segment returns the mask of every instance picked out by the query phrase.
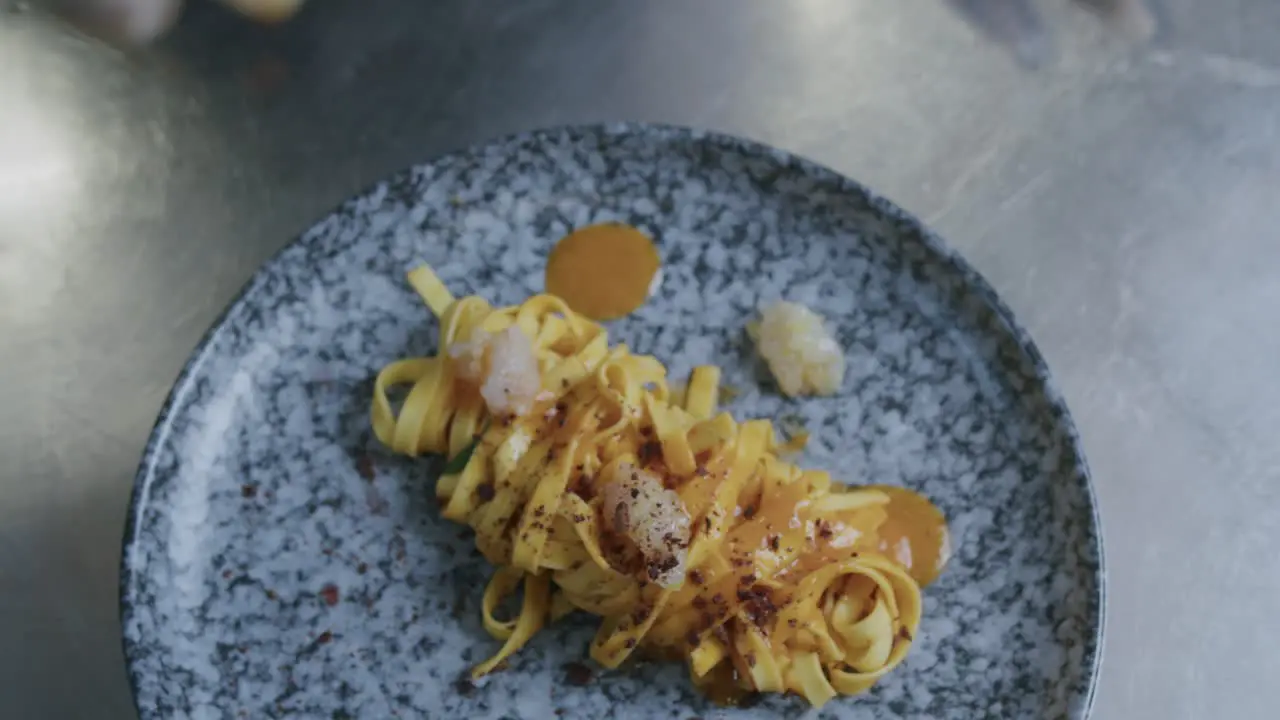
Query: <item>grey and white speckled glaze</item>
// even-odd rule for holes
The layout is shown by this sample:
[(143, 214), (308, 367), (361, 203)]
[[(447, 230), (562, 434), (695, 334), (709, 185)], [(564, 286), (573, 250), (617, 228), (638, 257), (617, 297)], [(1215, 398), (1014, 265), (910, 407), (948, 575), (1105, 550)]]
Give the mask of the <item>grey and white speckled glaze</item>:
[[(541, 290), (544, 257), (552, 243), (574, 227), (608, 219), (650, 230), (661, 245), (666, 277), (656, 298), (612, 329), (613, 338), (665, 360), (676, 378), (698, 363), (717, 362), (742, 393), (730, 407), (741, 416), (800, 415), (814, 434), (806, 464), (830, 468), (850, 482), (898, 483), (927, 493), (951, 518), (956, 556), (940, 581), (926, 591), (924, 623), (908, 661), (867, 695), (834, 701), (819, 716), (837, 718), (1078, 718), (1087, 714), (1099, 658), (1103, 601), (1101, 546), (1093, 494), (1074, 428), (1037, 352), (989, 288), (969, 267), (902, 211), (826, 169), (750, 142), (677, 128), (623, 125), (542, 131), (497, 141), (414, 168), (346, 203), (264, 266), (200, 346), (173, 390), (142, 460), (127, 532), (122, 587), (124, 638), (137, 703), (144, 718), (298, 717), (653, 718), (800, 716), (809, 711), (794, 699), (772, 698), (749, 710), (719, 710), (699, 698), (680, 666), (648, 664), (600, 674), (581, 688), (565, 682), (564, 663), (584, 659), (592, 624), (572, 619), (543, 633), (482, 688), (458, 684), (463, 669), (496, 649), (479, 624), (479, 597), (489, 569), (473, 551), (470, 534), (441, 519), (430, 489), (438, 464), (392, 457), (372, 440), (366, 416), (372, 375), (392, 358), (434, 352), (435, 323), (402, 278), (412, 264), (429, 261), (457, 294), (479, 293), (506, 305)], [(780, 398), (752, 356), (742, 328), (758, 305), (784, 295), (825, 314), (847, 351), (848, 372), (838, 397), (800, 402)]]

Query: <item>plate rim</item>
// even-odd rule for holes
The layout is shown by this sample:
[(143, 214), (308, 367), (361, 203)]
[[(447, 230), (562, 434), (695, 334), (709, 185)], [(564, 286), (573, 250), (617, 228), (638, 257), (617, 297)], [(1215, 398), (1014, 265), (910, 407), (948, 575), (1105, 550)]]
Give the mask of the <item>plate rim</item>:
[(415, 169), (451, 158), (475, 153), (488, 146), (557, 135), (579, 136), (593, 134), (603, 137), (657, 135), (672, 135), (738, 149), (792, 163), (807, 173), (819, 173), (838, 180), (842, 193), (860, 193), (875, 210), (904, 224), (940, 262), (948, 263), (960, 274), (969, 290), (977, 294), (1004, 326), (1033, 369), (1041, 389), (1066, 436), (1089, 508), (1089, 524), (1097, 560), (1095, 569), (1097, 620), (1084, 645), (1086, 686), (1079, 720), (1090, 718), (1095, 705), (1105, 646), (1107, 611), (1107, 569), (1102, 522), (1098, 494), (1075, 421), (1039, 347), (996, 290), (974, 266), (915, 214), (850, 176), (803, 154), (731, 132), (671, 123), (643, 121), (606, 121), (551, 125), (489, 137), (430, 155), (426, 159), (412, 163), (354, 190), (265, 259), (220, 310), (183, 362), (148, 434), (132, 484), (121, 542), (118, 588), (118, 617), (124, 662), (133, 706), (142, 720), (157, 717), (155, 709), (140, 706), (139, 648), (126, 631), (137, 612), (132, 588), (138, 572), (130, 562), (131, 551), (140, 541), (138, 530), (156, 474), (157, 452), (172, 430), (175, 408), (184, 398), (228, 317), (280, 263), (281, 257), (303, 242), (314, 228), (346, 206), (371, 194), (378, 188), (411, 176)]

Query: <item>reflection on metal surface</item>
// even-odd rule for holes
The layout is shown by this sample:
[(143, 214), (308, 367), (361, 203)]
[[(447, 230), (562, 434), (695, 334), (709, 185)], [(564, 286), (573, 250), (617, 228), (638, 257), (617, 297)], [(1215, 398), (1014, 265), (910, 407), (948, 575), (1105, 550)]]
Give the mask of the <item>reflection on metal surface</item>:
[(6, 98), (3, 123), (0, 127), (0, 217), (21, 211), (25, 213), (56, 211), (56, 205), (79, 202), (78, 191), (83, 180), (82, 171), (73, 141), (62, 121), (64, 114), (76, 110), (43, 105), (33, 99), (8, 90), (5, 78), (0, 74), (0, 93)]
[(73, 124), (85, 111), (72, 103), (73, 95), (48, 90), (62, 85), (63, 78), (39, 76), (33, 50), (22, 35), (0, 27), (0, 98), (4, 98), (0, 116), (0, 306), (0, 318), (11, 318), (25, 326), (38, 322), (41, 312), (50, 305), (59, 286), (60, 266), (68, 261), (69, 247), (62, 241), (67, 209), (82, 205), (86, 200), (84, 189), (87, 178), (86, 156)]

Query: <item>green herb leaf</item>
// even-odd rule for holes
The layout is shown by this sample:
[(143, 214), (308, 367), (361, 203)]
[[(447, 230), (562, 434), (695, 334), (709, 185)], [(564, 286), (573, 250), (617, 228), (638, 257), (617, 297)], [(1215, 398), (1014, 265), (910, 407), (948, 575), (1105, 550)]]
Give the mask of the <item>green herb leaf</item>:
[(479, 443), (479, 439), (477, 438), (447, 462), (442, 472), (447, 475), (460, 473), (464, 470)]
[(722, 383), (719, 387), (719, 400), (723, 403), (731, 403), (740, 395), (741, 391), (736, 387), (727, 383)]
[(456, 474), (462, 472), (466, 467), (479, 444), (483, 436), (490, 426), (487, 422), (486, 425), (476, 434), (471, 442), (453, 457), (449, 459), (444, 468), (441, 474)]
[(784, 415), (780, 419), (780, 425), (786, 427), (792, 432), (805, 430), (805, 421), (803, 417), (796, 413), (789, 413)]

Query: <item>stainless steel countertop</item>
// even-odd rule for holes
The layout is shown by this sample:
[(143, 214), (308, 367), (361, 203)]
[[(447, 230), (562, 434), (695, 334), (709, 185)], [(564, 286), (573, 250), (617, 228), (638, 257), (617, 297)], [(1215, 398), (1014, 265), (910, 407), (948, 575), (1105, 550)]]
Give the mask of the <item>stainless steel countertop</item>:
[(1036, 338), (1075, 412), (1101, 496), (1109, 573), (1107, 641), (1096, 718), (1263, 718), (1280, 705), (1280, 496), (1280, 60), (1280, 4), (1270, 0), (1167, 0), (1173, 31), (1156, 47), (1136, 51), (1105, 35), (1083, 14), (1058, 7), (1060, 59), (1035, 75), (1021, 70), (933, 0), (790, 0), (435, 2), (316, 2), (295, 24), (272, 30), (249, 28), (208, 7), (195, 7), (177, 33), (151, 52), (126, 56), (0, 1), (0, 589), (0, 701), (11, 718), (123, 718), (133, 716), (119, 648), (116, 598), (119, 539), (136, 461), (168, 387), (197, 339), (259, 263), (347, 195), (400, 167), (487, 137), (536, 126), (604, 119), (647, 119), (724, 129), (800, 152), (860, 179), (926, 219), (988, 276)]

